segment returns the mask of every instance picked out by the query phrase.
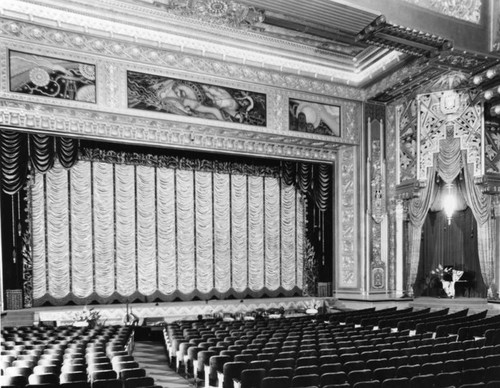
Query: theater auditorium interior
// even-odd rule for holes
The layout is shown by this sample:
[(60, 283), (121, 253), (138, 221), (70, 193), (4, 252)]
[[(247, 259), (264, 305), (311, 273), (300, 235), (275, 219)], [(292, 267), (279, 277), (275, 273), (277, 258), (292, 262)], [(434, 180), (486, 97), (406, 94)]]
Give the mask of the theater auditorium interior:
[(1, 387), (42, 388), (335, 388), (445, 388), (500, 387), (500, 1), (490, 0), (4, 0), (0, 2), (0, 121)]

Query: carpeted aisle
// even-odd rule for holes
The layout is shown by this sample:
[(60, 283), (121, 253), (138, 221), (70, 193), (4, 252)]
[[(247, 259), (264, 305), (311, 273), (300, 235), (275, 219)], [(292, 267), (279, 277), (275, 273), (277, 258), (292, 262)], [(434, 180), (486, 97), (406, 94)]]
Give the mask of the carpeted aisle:
[(150, 341), (136, 341), (135, 344), (133, 354), (135, 360), (139, 363), (140, 367), (146, 369), (147, 373), (147, 376), (153, 377), (156, 385), (160, 385), (164, 388), (191, 388), (195, 386), (171, 369), (166, 358), (165, 349), (162, 343)]

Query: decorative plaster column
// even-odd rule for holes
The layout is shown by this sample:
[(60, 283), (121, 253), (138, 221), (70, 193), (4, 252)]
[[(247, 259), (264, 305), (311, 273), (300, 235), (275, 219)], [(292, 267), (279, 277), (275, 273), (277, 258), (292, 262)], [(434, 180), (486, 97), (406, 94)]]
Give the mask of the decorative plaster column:
[(402, 199), (396, 202), (396, 237), (395, 235), (396, 243), (396, 271), (395, 275), (396, 283), (396, 287), (395, 291), (397, 297), (402, 296), (404, 293), (403, 277), (404, 273), (403, 249), (404, 239), (404, 208)]

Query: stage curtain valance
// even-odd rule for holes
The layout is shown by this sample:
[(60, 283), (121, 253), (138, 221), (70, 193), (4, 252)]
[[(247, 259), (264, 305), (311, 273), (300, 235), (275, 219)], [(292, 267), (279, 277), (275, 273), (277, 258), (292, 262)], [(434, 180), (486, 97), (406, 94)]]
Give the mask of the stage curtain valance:
[(323, 164), (298, 163), (285, 161), (283, 162), (282, 175), (283, 182), (290, 185), (295, 185), (300, 189), (303, 194), (310, 196), (318, 210), (322, 212), (326, 211), (329, 205), (329, 200), (331, 196), (332, 175), (328, 165)]
[(5, 193), (12, 195), (18, 192), (25, 183), (28, 175), (29, 168), (32, 167), (37, 171), (44, 173), (51, 169), (56, 157), (64, 168), (69, 168), (73, 166), (77, 160), (78, 156), (78, 141), (74, 139), (62, 138), (55, 138), (51, 136), (36, 134), (29, 134), (1, 129), (0, 134), (2, 189)]

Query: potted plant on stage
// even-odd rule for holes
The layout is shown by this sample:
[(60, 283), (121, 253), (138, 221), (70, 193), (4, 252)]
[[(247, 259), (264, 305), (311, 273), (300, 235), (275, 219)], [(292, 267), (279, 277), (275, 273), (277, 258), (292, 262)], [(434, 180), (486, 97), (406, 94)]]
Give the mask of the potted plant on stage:
[(92, 328), (96, 327), (100, 318), (100, 313), (93, 308), (89, 308), (85, 305), (84, 308), (81, 312), (75, 313), (74, 318), (73, 326), (84, 327), (88, 327)]

